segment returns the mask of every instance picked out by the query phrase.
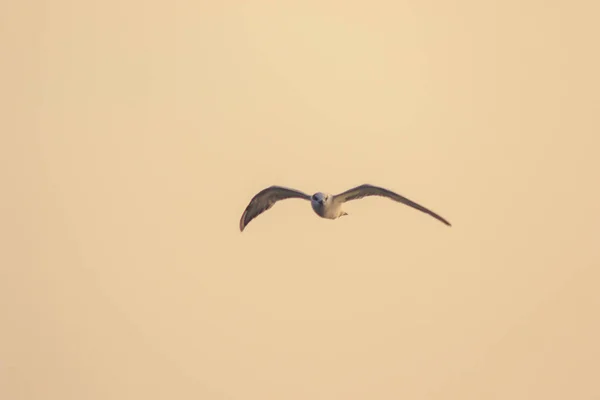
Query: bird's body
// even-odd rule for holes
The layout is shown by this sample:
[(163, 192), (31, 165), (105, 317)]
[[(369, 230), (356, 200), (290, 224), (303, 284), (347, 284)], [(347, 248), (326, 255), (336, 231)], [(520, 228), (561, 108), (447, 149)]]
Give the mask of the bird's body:
[(290, 198), (297, 198), (310, 201), (313, 211), (320, 217), (333, 220), (348, 214), (342, 209), (343, 204), (348, 201), (359, 199), (368, 196), (381, 196), (386, 197), (414, 208), (432, 216), (447, 225), (452, 226), (449, 222), (437, 214), (418, 204), (398, 194), (383, 188), (367, 184), (364, 184), (351, 189), (336, 195), (332, 195), (328, 193), (318, 192), (310, 196), (303, 192), (293, 189), (287, 188), (280, 186), (272, 186), (263, 190), (254, 196), (246, 208), (240, 220), (240, 231), (243, 231), (249, 222), (265, 211), (269, 209), (278, 201)]
[(311, 204), (312, 208), (317, 215), (323, 218), (330, 219), (336, 219), (344, 215), (348, 215), (342, 209), (342, 203), (335, 200), (334, 196), (326, 193), (319, 192), (311, 196)]

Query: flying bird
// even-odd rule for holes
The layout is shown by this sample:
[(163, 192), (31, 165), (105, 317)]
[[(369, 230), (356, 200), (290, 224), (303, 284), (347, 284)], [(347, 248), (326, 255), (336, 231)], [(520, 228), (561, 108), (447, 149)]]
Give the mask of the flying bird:
[(241, 216), (239, 228), (242, 233), (246, 226), (255, 218), (272, 207), (277, 202), (281, 200), (294, 198), (306, 200), (310, 201), (313, 210), (320, 217), (333, 220), (349, 214), (342, 210), (342, 205), (346, 202), (363, 198), (369, 196), (379, 196), (386, 197), (403, 204), (410, 206), (435, 218), (450, 227), (451, 225), (447, 220), (430, 210), (398, 194), (383, 188), (367, 184), (364, 184), (335, 195), (321, 192), (316, 193), (311, 196), (301, 191), (281, 186), (271, 186), (257, 193), (252, 199)]

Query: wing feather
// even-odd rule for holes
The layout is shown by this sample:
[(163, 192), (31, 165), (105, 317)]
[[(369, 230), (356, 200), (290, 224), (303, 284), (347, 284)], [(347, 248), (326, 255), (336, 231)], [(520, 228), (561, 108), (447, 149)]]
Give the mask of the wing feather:
[(386, 189), (368, 184), (363, 184), (334, 196), (334, 201), (345, 202), (358, 199), (369, 196), (380, 196), (389, 198), (393, 200), (409, 206), (427, 214), (435, 218), (449, 226), (452, 226), (447, 220), (434, 212), (424, 207), (405, 197)]
[(239, 226), (242, 233), (243, 231), (250, 221), (269, 209), (278, 201), (291, 198), (298, 198), (306, 200), (310, 200), (310, 196), (300, 191), (280, 186), (271, 186), (256, 194), (251, 200), (241, 217)]

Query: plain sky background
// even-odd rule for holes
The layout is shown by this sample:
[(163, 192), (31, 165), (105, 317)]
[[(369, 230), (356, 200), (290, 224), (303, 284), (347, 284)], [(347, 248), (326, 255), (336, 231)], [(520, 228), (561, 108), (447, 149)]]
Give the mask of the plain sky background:
[[(497, 399), (600, 399), (600, 159), (599, 5), (593, 1), (288, 1), (30, 1), (4, 1), (0, 6), (0, 176), (3, 190), (0, 200), (0, 398), (8, 400), (127, 399), (276, 400), (285, 399)], [(278, 204), (239, 233), (238, 221), (252, 195), (271, 184), (336, 193), (363, 182), (385, 186), (434, 210), (454, 223), (451, 229), (424, 214), (385, 199), (371, 198), (347, 204), (348, 217), (333, 222), (316, 217), (308, 204), (295, 199)]]

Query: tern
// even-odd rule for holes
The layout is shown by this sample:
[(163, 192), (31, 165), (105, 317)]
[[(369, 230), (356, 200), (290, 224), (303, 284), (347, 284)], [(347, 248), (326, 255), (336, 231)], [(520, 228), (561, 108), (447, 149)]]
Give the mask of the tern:
[(271, 186), (259, 192), (253, 197), (243, 213), (241, 217), (239, 227), (242, 233), (246, 226), (259, 215), (273, 207), (276, 202), (286, 199), (296, 198), (310, 201), (313, 210), (319, 217), (333, 220), (349, 214), (342, 209), (342, 205), (346, 202), (363, 198), (369, 196), (378, 196), (385, 197), (414, 208), (435, 218), (448, 226), (452, 226), (449, 222), (441, 216), (405, 197), (386, 189), (368, 184), (364, 184), (335, 195), (332, 195), (328, 193), (318, 192), (311, 196), (301, 191), (281, 186)]

